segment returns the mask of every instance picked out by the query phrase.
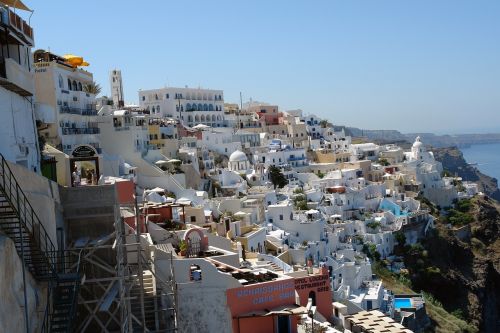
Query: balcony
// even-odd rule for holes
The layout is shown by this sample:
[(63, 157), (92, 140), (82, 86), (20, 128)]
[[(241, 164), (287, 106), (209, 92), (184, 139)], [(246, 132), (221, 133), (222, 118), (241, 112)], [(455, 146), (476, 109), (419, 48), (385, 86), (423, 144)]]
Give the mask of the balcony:
[(24, 20), (12, 11), (8, 9), (4, 8), (0, 8), (0, 23), (5, 26), (8, 26), (12, 31), (26, 42), (30, 46), (34, 46), (33, 30)]
[(9, 90), (22, 96), (33, 96), (34, 90), (34, 76), (30, 71), (23, 67), (14, 60), (9, 58), (0, 57), (0, 85)]
[(60, 106), (60, 113), (73, 114), (88, 116), (96, 116), (97, 114), (97, 110), (96, 112), (95, 108), (86, 108), (84, 109), (66, 106)]
[(91, 127), (87, 128), (62, 128), (62, 134), (65, 135), (71, 135), (90, 134), (98, 134), (100, 133), (100, 129), (96, 127)]

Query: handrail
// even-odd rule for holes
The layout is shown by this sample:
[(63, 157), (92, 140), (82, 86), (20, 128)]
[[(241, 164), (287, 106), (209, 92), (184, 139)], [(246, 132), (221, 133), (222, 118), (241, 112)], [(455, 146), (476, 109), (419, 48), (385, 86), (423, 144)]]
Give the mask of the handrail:
[[(0, 173), (1, 171), (0, 185), (7, 199), (16, 211), (19, 217), (19, 223), (33, 236), (35, 241), (44, 255), (48, 262), (49, 270), (55, 273), (55, 259), (54, 254), (56, 249), (45, 228), (27, 198), (27, 197), (18, 183), (4, 156), (0, 153), (1, 164)], [(38, 231), (34, 230), (37, 225)]]
[[(70, 317), (71, 319), (74, 318), (75, 313), (76, 313), (78, 298), (78, 292), (80, 285), (80, 266), (83, 249), (82, 248), (79, 252), (77, 261), (76, 265), (76, 273), (78, 280), (73, 285), (73, 298), (71, 302)], [(74, 321), (72, 319), (69, 327), (69, 331), (71, 331)]]

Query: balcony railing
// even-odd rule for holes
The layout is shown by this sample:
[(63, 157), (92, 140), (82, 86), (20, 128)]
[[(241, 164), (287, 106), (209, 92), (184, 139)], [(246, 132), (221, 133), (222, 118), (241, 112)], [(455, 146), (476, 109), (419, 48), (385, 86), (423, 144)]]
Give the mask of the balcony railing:
[(20, 65), (18, 62), (11, 58), (0, 57), (0, 85), (7, 89), (12, 91), (22, 96), (32, 96), (34, 92), (34, 78), (33, 73), (26, 68)]
[(60, 113), (75, 114), (79, 115), (92, 116), (96, 116), (97, 114), (97, 110), (96, 112), (95, 108), (86, 108), (84, 109), (66, 106), (61, 106), (60, 109)]
[(297, 156), (299, 157), (290, 157), (289, 156), (288, 161), (296, 161), (305, 160), (305, 157)]
[(62, 128), (62, 134), (64, 135), (68, 135), (87, 134), (98, 134), (100, 133), (100, 129), (96, 127), (92, 127), (88, 128)]
[(23, 36), (30, 45), (33, 45), (33, 29), (20, 17), (12, 11), (6, 8), (0, 8), (0, 22), (4, 25), (11, 27), (15, 31)]

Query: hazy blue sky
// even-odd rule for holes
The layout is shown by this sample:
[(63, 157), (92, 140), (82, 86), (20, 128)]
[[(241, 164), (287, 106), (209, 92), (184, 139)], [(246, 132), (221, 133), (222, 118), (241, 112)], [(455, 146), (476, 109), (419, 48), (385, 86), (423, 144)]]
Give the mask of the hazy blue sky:
[(137, 102), (138, 90), (165, 86), (199, 86), (224, 90), (226, 102), (238, 102), (240, 90), (245, 101), (250, 98), (280, 105), (283, 110), (300, 108), (307, 113), (315, 113), (339, 124), (376, 129), (398, 129), (404, 131), (472, 132), (490, 130), (500, 131), (500, 0), (332, 1), (255, 1), (206, 1), (148, 1), (91, 1), (71, 2), (59, 0), (41, 1), (25, 0), (35, 11), (30, 24), (35, 28), (36, 48), (49, 48), (59, 54), (72, 53), (84, 56), (90, 63), (96, 81), (102, 85), (104, 94), (109, 93), (108, 71), (116, 67), (123, 71), (126, 102)]

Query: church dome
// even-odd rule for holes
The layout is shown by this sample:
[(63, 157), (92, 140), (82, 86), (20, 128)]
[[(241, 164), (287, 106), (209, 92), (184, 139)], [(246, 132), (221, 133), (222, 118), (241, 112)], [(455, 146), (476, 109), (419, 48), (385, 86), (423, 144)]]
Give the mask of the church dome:
[(238, 150), (237, 150), (231, 154), (229, 158), (229, 162), (244, 162), (248, 161), (247, 156), (242, 151)]
[(418, 137), (414, 140), (416, 141), (414, 142), (412, 147), (417, 148), (421, 147), (422, 146), (422, 142), (421, 141), (420, 136), (416, 136)]

